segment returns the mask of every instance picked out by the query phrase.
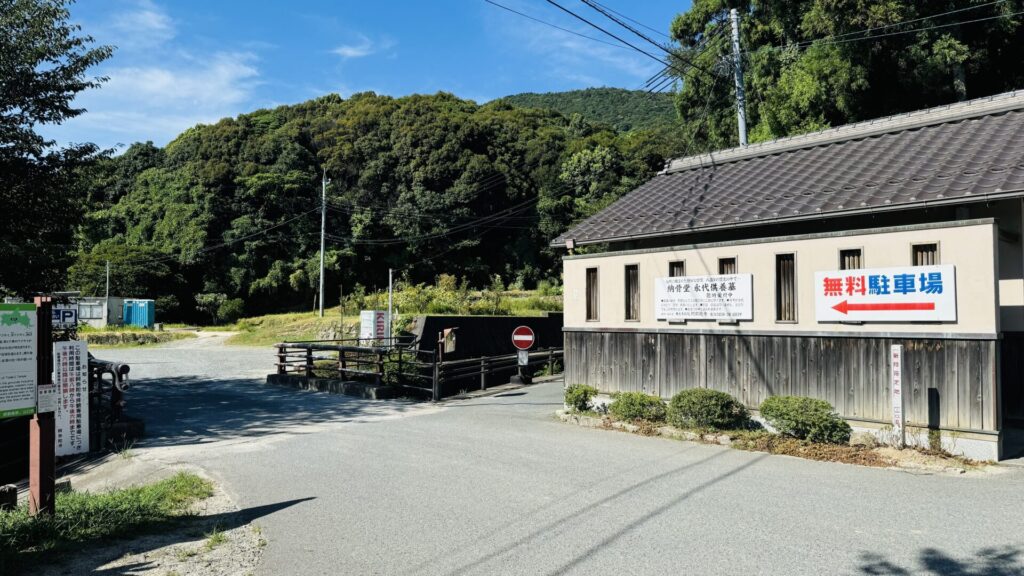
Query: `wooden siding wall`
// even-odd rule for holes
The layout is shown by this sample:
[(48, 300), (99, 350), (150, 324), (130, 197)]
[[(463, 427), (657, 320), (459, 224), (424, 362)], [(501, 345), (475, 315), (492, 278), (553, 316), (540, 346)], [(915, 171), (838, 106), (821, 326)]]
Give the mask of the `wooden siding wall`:
[(754, 410), (770, 395), (798, 395), (826, 399), (846, 418), (886, 422), (890, 420), (889, 353), (891, 344), (904, 345), (904, 388), (910, 392), (907, 398), (908, 421), (915, 425), (928, 426), (930, 414), (942, 428), (991, 431), (997, 429), (997, 403), (995, 395), (997, 342), (989, 340), (899, 339), (877, 338), (772, 336), (667, 333), (566, 331), (565, 336), (565, 383), (586, 383), (606, 392), (641, 391), (667, 398), (685, 388), (708, 387), (728, 392)]

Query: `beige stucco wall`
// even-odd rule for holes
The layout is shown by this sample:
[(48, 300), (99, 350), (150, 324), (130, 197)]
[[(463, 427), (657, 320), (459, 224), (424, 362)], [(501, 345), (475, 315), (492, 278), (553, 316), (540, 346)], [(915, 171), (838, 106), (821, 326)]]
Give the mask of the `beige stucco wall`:
[[(567, 257), (564, 262), (565, 327), (570, 328), (602, 328), (801, 332), (876, 333), (915, 333), (990, 336), (1001, 330), (999, 323), (996, 225), (990, 221), (975, 221), (958, 225), (904, 229), (881, 229), (840, 236), (804, 236), (785, 239), (767, 239), (749, 243), (695, 245), (683, 248)], [(881, 268), (911, 265), (911, 245), (938, 241), (940, 264), (956, 265), (957, 301), (957, 321), (945, 323), (820, 323), (815, 320), (814, 295), (814, 274), (818, 271), (838, 270), (840, 249), (861, 248), (864, 268)], [(685, 260), (687, 275), (717, 274), (718, 258), (737, 257), (738, 273), (752, 273), (754, 319), (734, 325), (720, 324), (714, 321), (691, 321), (680, 324), (654, 320), (654, 278), (668, 276), (669, 261)], [(796, 323), (780, 323), (775, 321), (775, 254), (796, 253), (798, 318)], [(641, 302), (640, 321), (624, 320), (624, 267), (628, 264), (639, 264)], [(585, 317), (585, 269), (597, 266), (599, 278), (599, 321), (587, 321)]]

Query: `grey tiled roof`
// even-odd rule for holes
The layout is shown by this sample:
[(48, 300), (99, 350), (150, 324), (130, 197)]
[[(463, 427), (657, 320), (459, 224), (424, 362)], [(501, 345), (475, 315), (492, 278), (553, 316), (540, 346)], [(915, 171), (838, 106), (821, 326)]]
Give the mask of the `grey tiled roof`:
[(1024, 196), (1024, 91), (837, 128), (811, 134), (669, 162), (667, 169), (594, 216), (582, 222), (552, 242), (552, 246), (564, 246), (566, 237), (580, 245), (638, 238), (684, 234), (688, 232), (805, 219), (815, 219), (935, 204), (973, 202), (999, 197)]

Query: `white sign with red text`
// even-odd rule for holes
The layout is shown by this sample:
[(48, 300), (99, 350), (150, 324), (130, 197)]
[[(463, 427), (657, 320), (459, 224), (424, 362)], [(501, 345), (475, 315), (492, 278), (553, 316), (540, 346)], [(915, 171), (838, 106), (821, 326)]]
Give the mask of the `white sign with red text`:
[(818, 322), (892, 322), (935, 321), (950, 322), (957, 321), (955, 265), (939, 265), (816, 272), (815, 277), (815, 298), (816, 318)]

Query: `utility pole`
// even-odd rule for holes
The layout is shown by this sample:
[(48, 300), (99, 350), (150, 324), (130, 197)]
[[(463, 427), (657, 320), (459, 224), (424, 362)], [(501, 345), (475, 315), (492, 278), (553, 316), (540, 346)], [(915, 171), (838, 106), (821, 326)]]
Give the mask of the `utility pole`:
[(324, 167), (322, 181), (321, 225), (320, 246), (319, 290), (319, 317), (324, 317), (324, 279), (325, 257), (325, 239), (326, 217), (326, 187), (329, 182), (326, 175), (326, 169)]
[[(388, 327), (386, 336), (390, 339), (392, 335), (393, 319), (393, 269), (389, 268), (388, 297)], [(389, 340), (388, 344), (393, 343)]]
[(732, 48), (734, 64), (733, 66), (736, 96), (739, 138), (739, 142), (741, 146), (747, 146), (747, 133), (745, 103), (745, 99), (743, 83), (742, 62), (740, 47), (739, 24), (739, 18), (738, 11), (734, 8), (730, 10), (730, 16), (732, 36)]

